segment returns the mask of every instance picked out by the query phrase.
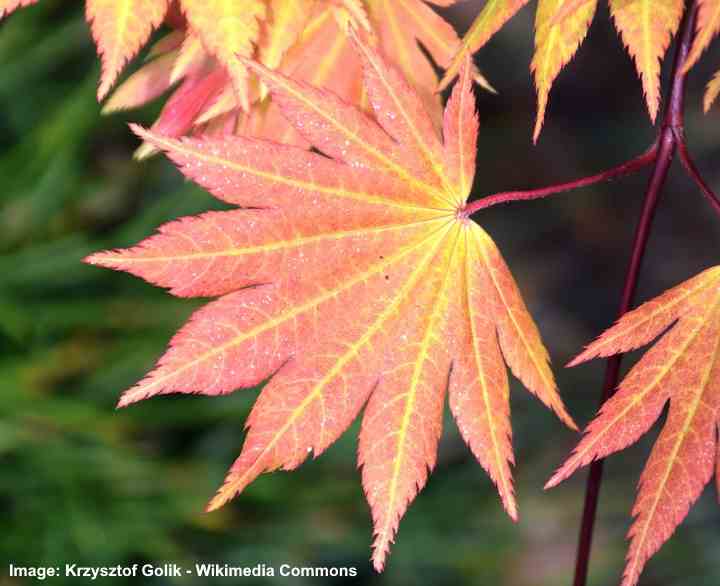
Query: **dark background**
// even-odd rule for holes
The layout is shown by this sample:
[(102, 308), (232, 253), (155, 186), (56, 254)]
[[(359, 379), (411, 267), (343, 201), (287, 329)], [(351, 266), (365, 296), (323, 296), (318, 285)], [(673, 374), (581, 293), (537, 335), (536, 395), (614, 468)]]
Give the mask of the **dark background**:
[[(0, 485), (0, 585), (25, 583), (2, 576), (8, 565), (113, 564), (213, 561), (235, 565), (354, 565), (359, 570), (358, 584), (556, 585), (570, 582), (586, 472), (547, 493), (541, 487), (578, 439), (514, 381), (512, 399), (520, 522), (515, 526), (503, 512), (491, 483), (464, 445), (448, 417), (436, 470), (402, 522), (386, 573), (376, 576), (369, 566), (371, 525), (355, 462), (357, 424), (326, 454), (295, 471), (262, 476), (239, 498), (217, 513), (201, 512), (241, 447), (244, 420), (257, 392), (249, 389), (224, 398), (164, 397), (115, 412), (118, 394), (140, 378), (164, 349), (167, 340), (199, 303), (176, 299), (136, 278), (80, 264), (92, 250), (131, 245), (170, 219), (222, 206), (206, 193), (183, 180), (171, 164), (159, 157), (140, 165), (130, 159), (137, 144), (124, 122), (152, 122), (158, 105), (128, 114), (102, 118), (94, 96), (99, 67), (79, 3), (48, 1), (17, 13), (0, 26)], [(537, 147), (530, 142), (536, 100), (528, 68), (531, 57), (533, 6), (525, 8), (475, 59), (501, 94), (478, 93), (481, 127), (474, 197), (510, 189), (538, 187), (591, 174), (641, 153), (653, 139), (638, 79), (603, 5), (595, 18), (588, 39), (553, 87), (545, 129)], [(550, 349), (563, 398), (583, 426), (596, 410), (604, 364), (600, 361), (566, 371), (561, 366), (614, 319), (647, 172), (543, 201), (498, 206), (477, 216), (505, 254)], [(645, 300), (717, 262), (718, 219), (676, 163), (664, 192), (641, 277), (638, 300)], [(671, 541), (650, 562), (640, 583), (646, 586), (720, 584), (720, 512), (710, 487)], [(657, 428), (636, 446), (610, 459), (601, 497), (591, 577), (592, 585), (616, 584), (621, 574), (635, 486)], [(689, 77), (686, 130), (698, 164), (711, 186), (720, 186), (717, 164), (720, 113), (701, 114), (702, 86), (720, 64), (716, 45)], [(463, 33), (480, 3), (471, 0), (447, 12)], [(207, 584), (211, 580), (146, 580), (153, 584)], [(293, 583), (334, 583), (330, 580), (297, 580)]]

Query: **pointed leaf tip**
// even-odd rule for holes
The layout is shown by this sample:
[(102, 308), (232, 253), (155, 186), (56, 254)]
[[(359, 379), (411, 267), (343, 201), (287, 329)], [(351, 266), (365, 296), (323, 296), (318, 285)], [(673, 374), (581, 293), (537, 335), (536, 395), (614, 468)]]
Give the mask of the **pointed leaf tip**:
[(668, 290), (656, 298), (625, 314), (610, 328), (585, 348), (586, 349), (569, 362), (567, 366), (572, 367), (597, 357), (608, 357), (642, 347), (654, 339), (680, 317), (695, 307), (699, 298), (703, 299), (710, 294), (718, 279), (718, 270), (714, 267), (702, 272), (696, 276)]
[(617, 29), (628, 51), (635, 63), (637, 72), (641, 80), (651, 121), (655, 123), (660, 103), (660, 64), (670, 43), (680, 24), (685, 4), (684, 0), (638, 0), (631, 2), (623, 0), (610, 0), (610, 10)]
[(102, 101), (111, 89), (125, 65), (133, 58), (147, 41), (152, 33), (161, 23), (167, 11), (168, 0), (86, 0), (86, 17), (91, 26), (92, 32), (102, 64), (102, 71), (97, 93), (98, 101)]
[(719, 69), (708, 83), (706, 87), (703, 99), (703, 107), (704, 113), (708, 113), (712, 105), (720, 94), (720, 71)]
[(531, 64), (531, 72), (533, 73), (538, 97), (537, 114), (533, 134), (533, 144), (537, 143), (543, 125), (551, 87), (562, 68), (572, 59), (586, 35), (595, 13), (598, 0), (593, 0), (575, 5), (573, 11), (569, 13), (561, 20), (555, 22), (554, 18), (564, 0), (539, 0), (535, 22), (535, 49)]

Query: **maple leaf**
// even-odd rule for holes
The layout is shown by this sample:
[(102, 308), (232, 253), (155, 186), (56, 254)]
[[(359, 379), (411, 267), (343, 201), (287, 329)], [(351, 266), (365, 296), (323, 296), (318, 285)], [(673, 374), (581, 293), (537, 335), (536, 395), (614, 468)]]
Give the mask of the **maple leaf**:
[(208, 509), (220, 508), (263, 472), (298, 467), (312, 452), (317, 456), (333, 443), (365, 406), (359, 442), (363, 486), (371, 508), (375, 531), (373, 563), (381, 571), (402, 516), (435, 464), (446, 387), (461, 432), (498, 487), (510, 516), (517, 516), (509, 467), (512, 459), (505, 360), (525, 386), (570, 426), (574, 425), (560, 400), (540, 337), (504, 260), (489, 235), (462, 212), (473, 180), (478, 122), (474, 110), (469, 59), (445, 111), (442, 141), (417, 92), (375, 50), (357, 41), (357, 51), (364, 65), (364, 82), (374, 118), (329, 92), (289, 78), (251, 61), (244, 64), (258, 74), (287, 119), (322, 155), (291, 146), (244, 137), (175, 140), (135, 127), (137, 134), (168, 154), (185, 174), (224, 201), (246, 208), (178, 220), (132, 249), (98, 253), (87, 259), (90, 263), (127, 271), (182, 296), (222, 296), (197, 312), (178, 333), (155, 369), (121, 397), (120, 406), (165, 393), (224, 394), (260, 383), (272, 375), (248, 417), (245, 445)]
[(611, 14), (622, 39), (635, 62), (637, 71), (641, 79), (651, 120), (655, 122), (660, 102), (660, 62), (679, 26), (684, 9), (684, 0), (609, 0)]
[[(198, 132), (208, 133), (211, 126), (225, 127), (225, 115), (232, 119), (228, 133), (237, 133), (272, 139), (279, 142), (309, 146), (285, 121), (269, 100), (263, 99), (266, 90), (248, 82), (243, 66), (236, 61), (234, 76), (240, 76), (240, 84), (253, 105), (249, 112), (238, 112), (238, 93), (224, 67), (219, 67), (205, 50), (199, 36), (187, 30), (185, 38), (171, 65), (167, 64), (170, 85), (182, 79), (182, 83), (165, 104), (152, 129), (166, 136), (192, 135)], [(271, 0), (268, 4), (267, 17), (260, 22), (260, 32), (256, 44), (257, 58), (269, 67), (278, 67), (285, 72), (319, 85), (323, 85), (349, 97), (360, 96), (360, 65), (350, 48), (346, 36), (337, 26), (327, 0)], [(139, 90), (133, 79), (129, 79), (115, 91), (122, 95), (118, 103), (141, 103), (141, 97), (132, 95)], [(136, 157), (142, 159), (156, 152), (152, 144), (146, 142), (136, 152)], [(137, 73), (149, 70), (145, 77), (159, 78), (159, 72), (152, 62), (143, 66)], [(108, 111), (118, 110), (114, 96)], [(348, 62), (344, 68), (337, 67), (336, 61)], [(300, 39), (295, 39), (298, 27), (303, 31)], [(288, 54), (289, 44), (293, 50)]]
[(508, 20), (527, 4), (528, 0), (488, 0), (481, 11), (473, 22), (470, 28), (463, 38), (460, 47), (447, 67), (438, 89), (442, 91), (457, 75), (459, 70), (467, 57), (476, 52), (486, 44), (495, 33), (501, 29)]
[(92, 31), (102, 63), (102, 72), (97, 94), (99, 101), (103, 99), (116, 80), (118, 75), (125, 65), (147, 41), (152, 31), (163, 21), (168, 5), (167, 0), (86, 0), (86, 17), (91, 26)]
[[(452, 27), (423, 0), (264, 0), (267, 8), (265, 18), (258, 20), (259, 32), (240, 54), (247, 57), (251, 54), (264, 65), (294, 78), (332, 91), (352, 103), (368, 108), (361, 82), (361, 62), (348, 42), (347, 31), (349, 27), (364, 31), (402, 71), (419, 92), (435, 123), (439, 125), (442, 115), (440, 96), (436, 93), (437, 77), (427, 54), (441, 67), (447, 67), (460, 45), (460, 40)], [(172, 108), (164, 109), (153, 129), (167, 135), (167, 128), (175, 129), (174, 137), (205, 132), (209, 122), (214, 127), (223, 127), (231, 112), (237, 113), (229, 131), (309, 147), (308, 143), (286, 121), (268, 97), (265, 84), (256, 85), (244, 75), (243, 67), (228, 53), (227, 61), (239, 69), (226, 78), (224, 86), (209, 94), (203, 90), (209, 85), (196, 78), (200, 74), (209, 78), (213, 72), (205, 67), (210, 57), (191, 21), (186, 40), (172, 65), (171, 83), (194, 76), (195, 91), (185, 91), (173, 101)], [(146, 87), (135, 80), (117, 89), (122, 95), (117, 104), (139, 104)], [(230, 87), (233, 80), (247, 98), (251, 107), (239, 113), (237, 99), (238, 89)], [(493, 89), (477, 69), (473, 67), (474, 80), (487, 89)], [(144, 78), (160, 79), (157, 65), (148, 64), (143, 67), (152, 70)], [(146, 144), (138, 151), (141, 157), (156, 150)], [(427, 0), (437, 5), (450, 6), (455, 0)], [(168, 120), (177, 112), (183, 115), (181, 120)], [(119, 109), (115, 104), (108, 111)]]
[(563, 0), (540, 0), (537, 7), (535, 26), (536, 30), (535, 41), (535, 50), (530, 68), (533, 73), (538, 94), (538, 107), (533, 139), (537, 143), (544, 120), (549, 94), (552, 84), (562, 68), (573, 56), (586, 35), (595, 12), (597, 1), (592, 0), (578, 4), (561, 19), (557, 19), (556, 15), (563, 5)]
[[(276, 69), (286, 75), (333, 92), (352, 103), (360, 105), (363, 101), (361, 62), (352, 48), (342, 24), (349, 25), (352, 20), (344, 5), (337, 6), (324, 2), (314, 2), (296, 42), (287, 49)], [(238, 131), (248, 135), (265, 138), (288, 144), (309, 147), (309, 143), (288, 123), (272, 100), (270, 95), (256, 103), (250, 112), (241, 116)], [(266, 67), (274, 68), (272, 62), (264, 61), (262, 51), (259, 59)], [(259, 97), (266, 97), (266, 87), (263, 83)]]
[(555, 486), (581, 466), (623, 449), (638, 440), (657, 420), (668, 400), (670, 405), (666, 422), (641, 476), (638, 493), (632, 512), (635, 519), (628, 535), (630, 544), (622, 586), (635, 586), (646, 562), (673, 533), (712, 476), (717, 456), (718, 410), (720, 406), (720, 268), (716, 265), (626, 314), (571, 362), (570, 367), (592, 358), (625, 352), (647, 344), (672, 326), (629, 372), (619, 386), (617, 391), (602, 407), (571, 456), (547, 483), (547, 487)]
[[(549, 94), (552, 84), (562, 68), (569, 62), (585, 37), (595, 12), (597, 0), (540, 0), (536, 11), (535, 28), (535, 50), (531, 64), (531, 71), (534, 75), (538, 96), (538, 112), (533, 137), (536, 143), (544, 120)], [(528, 0), (488, 0), (463, 39), (460, 48), (449, 65), (438, 89), (442, 89), (456, 76), (458, 67), (463, 58), (479, 50), (526, 4)]]
[[(660, 102), (660, 64), (672, 38), (678, 30), (685, 5), (684, 0), (609, 0), (612, 17), (624, 44), (634, 60), (644, 91), (650, 119), (655, 122)], [(531, 64), (538, 95), (538, 109), (532, 140), (536, 143), (544, 121), (550, 89), (559, 72), (573, 57), (586, 35), (596, 10), (598, 0), (539, 0), (535, 20), (535, 50)], [(461, 60), (481, 48), (526, 4), (526, 0), (488, 0), (463, 39), (460, 49), (448, 66), (439, 87), (443, 89), (455, 76)], [(699, 0), (699, 16), (696, 27), (697, 33), (688, 59), (683, 68), (684, 73), (694, 65), (712, 40), (720, 31), (720, 7), (715, 0)], [(705, 99), (705, 107), (712, 101), (712, 94), (709, 90)]]

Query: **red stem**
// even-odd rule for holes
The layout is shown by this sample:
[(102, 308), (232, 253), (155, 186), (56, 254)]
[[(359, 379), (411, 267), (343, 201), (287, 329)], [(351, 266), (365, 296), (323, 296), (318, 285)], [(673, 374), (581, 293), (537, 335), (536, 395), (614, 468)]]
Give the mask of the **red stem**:
[(676, 129), (676, 138), (680, 159), (688, 175), (696, 184), (714, 209), (716, 213), (720, 214), (720, 200), (703, 179), (693, 161), (686, 144), (684, 134), (681, 129)]
[(631, 160), (617, 166), (594, 175), (581, 178), (577, 180), (533, 190), (502, 192), (473, 201), (464, 208), (463, 215), (467, 217), (478, 211), (498, 204), (543, 198), (553, 194), (572, 190), (633, 173), (653, 162), (657, 154), (657, 141), (643, 154)]
[[(684, 16), (678, 43), (676, 49), (671, 76), (672, 82), (668, 104), (658, 140), (659, 147), (652, 174), (645, 194), (642, 212), (636, 228), (631, 257), (627, 271), (618, 312), (618, 318), (625, 314), (631, 308), (637, 285), (638, 277), (653, 219), (662, 188), (665, 182), (679, 139), (682, 135), (683, 123), (685, 79), (682, 68), (692, 43), (696, 10), (696, 0), (691, 0)], [(585, 500), (577, 552), (574, 586), (586, 586), (594, 525), (598, 499), (603, 473), (603, 460), (597, 460), (591, 464), (586, 489)], [(622, 354), (608, 358), (602, 394), (603, 403), (614, 393), (618, 383)]]

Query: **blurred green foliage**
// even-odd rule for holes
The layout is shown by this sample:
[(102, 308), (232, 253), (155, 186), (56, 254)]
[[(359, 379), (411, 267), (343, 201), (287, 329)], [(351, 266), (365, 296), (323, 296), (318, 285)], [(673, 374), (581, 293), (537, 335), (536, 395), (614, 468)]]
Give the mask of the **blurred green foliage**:
[[(165, 397), (118, 412), (113, 407), (120, 392), (137, 381), (159, 355), (172, 334), (199, 303), (175, 298), (131, 277), (83, 265), (80, 260), (93, 250), (133, 244), (170, 219), (222, 206), (203, 191), (183, 182), (171, 165), (159, 158), (140, 165), (130, 159), (135, 142), (120, 117), (102, 118), (94, 96), (98, 66), (79, 3), (47, 2), (18, 13), (0, 26), (0, 482), (0, 577), (10, 561), (17, 565), (94, 565), (211, 561), (236, 565), (354, 565), (360, 576), (342, 583), (550, 585), (569, 582), (583, 485), (580, 479), (544, 495), (543, 481), (576, 439), (522, 392), (514, 393), (513, 414), (518, 462), (517, 481), (522, 518), (516, 527), (506, 518), (491, 485), (447, 420), (437, 469), (403, 521), (387, 571), (379, 577), (369, 569), (370, 522), (355, 463), (356, 425), (321, 459), (304, 464), (298, 472), (262, 477), (229, 507), (209, 515), (201, 511), (242, 445), (243, 423), (257, 391), (245, 390), (224, 398)], [(486, 224), (497, 237), (528, 296), (558, 364), (611, 319), (636, 203), (619, 206), (616, 190), (627, 190), (626, 203), (643, 184), (586, 192), (582, 198), (489, 212)], [(627, 144), (642, 146), (647, 131), (639, 98), (636, 111), (623, 104), (599, 114), (609, 121), (604, 125), (557, 98), (557, 116), (551, 111), (542, 145), (534, 152), (528, 145), (533, 92), (526, 74), (506, 79), (504, 103), (484, 94), (479, 97), (483, 123), (479, 177), (483, 191), (542, 184), (587, 173), (626, 155)], [(680, 531), (649, 566), (642, 584), (695, 586), (720, 583), (718, 511), (708, 494)], [(647, 450), (648, 443), (611, 462), (603, 495), (593, 568), (593, 585), (615, 583), (620, 572), (634, 484)], [(700, 229), (663, 266), (651, 260), (645, 276), (648, 293), (686, 277), (715, 254)], [(601, 366), (558, 374), (571, 409), (585, 422), (594, 411)], [(517, 26), (488, 49), (489, 75), (502, 74), (505, 55), (529, 54), (529, 24), (520, 17)], [(656, 243), (683, 236), (682, 226), (708, 226), (703, 210), (690, 213), (681, 202), (660, 218)], [(600, 30), (585, 49), (622, 64), (624, 56), (603, 50), (616, 40)], [(555, 91), (582, 97), (568, 73)], [(614, 81), (635, 89), (630, 65)], [(133, 116), (132, 120), (152, 121), (157, 105)], [(700, 134), (705, 154), (716, 142)], [(176, 583), (215, 583), (187, 577)], [(53, 584), (78, 583), (70, 578), (52, 580)], [(23, 581), (0, 578), (0, 585)], [(153, 585), (176, 582), (153, 578)], [(490, 161), (488, 144), (497, 150)]]

